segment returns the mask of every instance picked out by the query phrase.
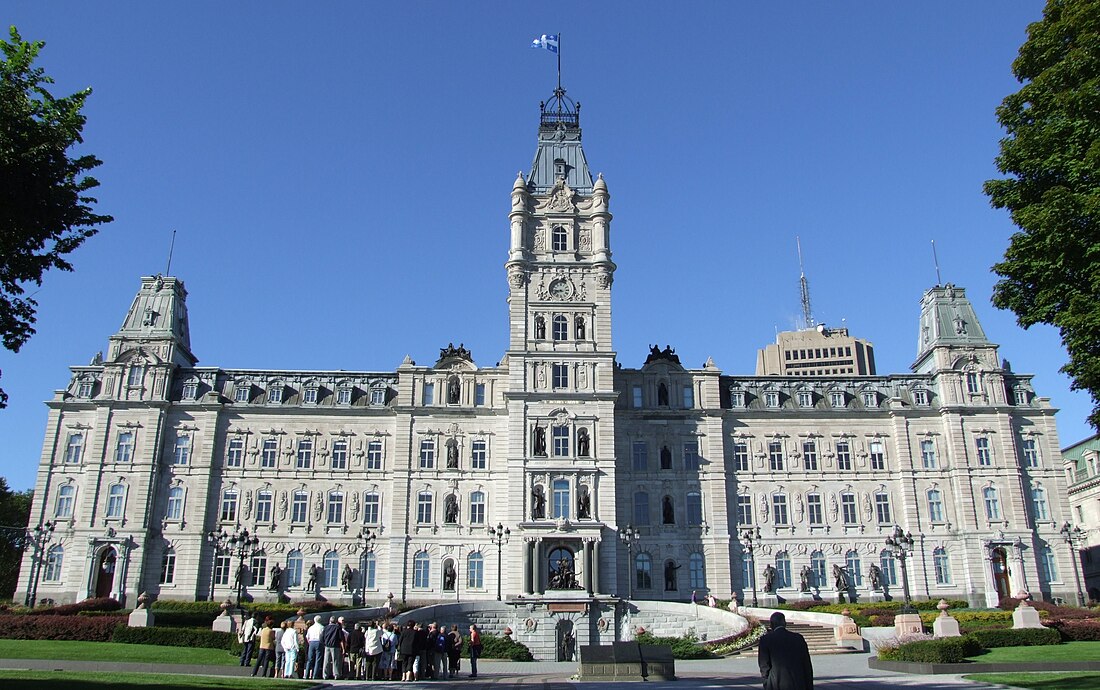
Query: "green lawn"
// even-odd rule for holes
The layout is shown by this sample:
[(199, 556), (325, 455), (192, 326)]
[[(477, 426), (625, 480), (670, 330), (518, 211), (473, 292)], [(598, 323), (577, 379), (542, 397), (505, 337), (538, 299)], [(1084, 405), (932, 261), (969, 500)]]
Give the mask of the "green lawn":
[(277, 679), (195, 676), (98, 672), (32, 671), (0, 670), (0, 685), (7, 690), (119, 690), (135, 690), (153, 685), (159, 690), (221, 689), (254, 688), (272, 690), (276, 688), (308, 688), (314, 683)]
[(1093, 661), (1100, 660), (1100, 642), (1069, 642), (1058, 645), (1007, 647), (989, 649), (986, 653), (971, 658), (971, 660), (980, 663), (1010, 662), (1051, 661)]
[(175, 647), (118, 643), (41, 640), (16, 640), (0, 639), (0, 658), (15, 659), (41, 659), (189, 664), (208, 665), (231, 665), (239, 663), (238, 658), (223, 650), (188, 647)]
[(978, 674), (962, 676), (968, 680), (1003, 685), (1032, 690), (1100, 690), (1100, 673), (1088, 672), (1066, 673), (1015, 673), (993, 674)]

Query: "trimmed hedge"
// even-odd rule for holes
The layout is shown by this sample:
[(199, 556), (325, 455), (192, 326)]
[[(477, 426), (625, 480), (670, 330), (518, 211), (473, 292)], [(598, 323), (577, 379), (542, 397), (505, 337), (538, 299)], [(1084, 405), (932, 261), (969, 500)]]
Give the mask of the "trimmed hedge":
[(232, 633), (219, 632), (206, 628), (178, 628), (134, 627), (118, 626), (111, 637), (112, 642), (182, 647), (195, 647), (230, 650), (237, 637)]
[(884, 660), (923, 663), (961, 663), (968, 657), (979, 654), (982, 649), (981, 644), (971, 635), (966, 636), (917, 641), (902, 644), (896, 647), (880, 647), (878, 652), (879, 658)]
[(482, 633), (481, 637), (483, 647), (481, 658), (500, 659), (508, 659), (514, 661), (534, 661), (533, 656), (527, 646), (514, 640), (509, 636), (498, 636)]
[(127, 624), (126, 616), (104, 616), (96, 617), (52, 615), (0, 615), (0, 637), (19, 640), (61, 640), (103, 642), (110, 641), (116, 628)]
[(663, 637), (655, 636), (648, 632), (637, 634), (635, 639), (638, 643), (646, 645), (665, 645), (670, 646), (674, 659), (715, 659), (717, 655), (698, 643), (698, 639), (693, 635), (687, 635), (679, 637)]
[(1020, 646), (1036, 646), (1055, 645), (1061, 643), (1061, 636), (1057, 630), (1046, 628), (1026, 628), (1022, 629), (996, 629), (978, 630), (968, 634), (975, 639), (985, 648), (990, 648)]
[(1045, 624), (1059, 632), (1064, 641), (1100, 641), (1100, 619), (1057, 619), (1048, 621)]
[(35, 616), (42, 615), (76, 615), (82, 612), (105, 611), (119, 611), (123, 606), (117, 601), (111, 598), (91, 598), (76, 603), (58, 606), (34, 608), (26, 610), (26, 614)]

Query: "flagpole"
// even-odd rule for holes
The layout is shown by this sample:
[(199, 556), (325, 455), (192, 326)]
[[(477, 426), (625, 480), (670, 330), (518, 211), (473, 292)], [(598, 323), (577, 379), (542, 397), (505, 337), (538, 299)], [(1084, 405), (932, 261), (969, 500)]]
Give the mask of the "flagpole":
[(557, 65), (557, 86), (560, 91), (561, 87), (561, 50), (562, 34), (559, 32), (558, 37)]

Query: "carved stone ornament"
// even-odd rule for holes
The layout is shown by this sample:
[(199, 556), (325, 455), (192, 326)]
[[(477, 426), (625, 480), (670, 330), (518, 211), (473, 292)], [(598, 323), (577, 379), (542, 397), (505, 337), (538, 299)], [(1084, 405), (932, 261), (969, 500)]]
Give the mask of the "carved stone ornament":
[(527, 275), (521, 268), (513, 268), (509, 270), (508, 279), (510, 286), (515, 289), (520, 289), (527, 283)]
[(597, 284), (601, 289), (605, 289), (611, 286), (613, 279), (611, 272), (606, 270), (601, 270), (596, 273), (596, 278)]
[(537, 251), (542, 251), (545, 246), (545, 239), (544, 241), (545, 234), (541, 228), (537, 228), (534, 230), (533, 243), (534, 249)]
[(579, 246), (582, 251), (591, 251), (592, 237), (591, 230), (587, 228), (582, 228), (579, 233)]
[(319, 491), (316, 495), (316, 499), (314, 505), (314, 520), (319, 521), (323, 513), (324, 506), (322, 497)]
[(573, 199), (574, 193), (564, 179), (559, 178), (550, 191), (550, 196), (547, 203), (547, 207), (552, 211), (569, 212), (573, 210)]

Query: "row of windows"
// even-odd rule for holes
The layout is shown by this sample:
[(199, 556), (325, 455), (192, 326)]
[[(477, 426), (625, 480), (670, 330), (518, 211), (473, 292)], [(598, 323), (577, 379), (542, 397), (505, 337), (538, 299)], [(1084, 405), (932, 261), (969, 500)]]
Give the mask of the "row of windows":
[[(770, 508), (773, 525), (782, 526), (791, 525), (789, 496), (785, 493), (780, 492), (771, 495), (770, 504), (762, 495), (761, 502), (761, 510)], [(856, 495), (851, 492), (840, 492), (839, 503), (833, 506), (842, 524), (852, 526), (860, 524)], [(810, 526), (824, 526), (824, 502), (822, 494), (814, 492), (805, 495), (805, 512), (807, 521)], [(876, 523), (880, 525), (893, 525), (893, 519), (889, 494), (882, 492), (876, 492), (873, 497), (873, 515)], [(752, 495), (740, 494), (737, 498), (737, 523), (749, 525), (755, 524), (753, 508)]]
[[(699, 443), (693, 441), (683, 443), (681, 456), (683, 469), (687, 471), (696, 471), (700, 469), (701, 459), (699, 453)], [(631, 448), (632, 465), (633, 471), (647, 471), (649, 467), (649, 444), (645, 441), (634, 441)], [(673, 470), (673, 458), (671, 449), (666, 445), (662, 445), (658, 453), (659, 461), (659, 469), (664, 470)]]
[[(649, 553), (643, 552), (636, 555), (634, 561), (635, 590), (648, 590), (653, 589), (653, 560)], [(705, 562), (703, 554), (696, 552), (689, 555), (688, 562), (688, 584), (690, 589), (697, 590), (706, 589)], [(677, 579), (674, 575), (670, 577), (666, 575), (664, 579), (664, 591), (675, 591), (679, 589)], [(676, 563), (670, 560), (665, 562), (665, 573), (675, 573)]]
[[(459, 405), (461, 401), (461, 384), (456, 376), (447, 382), (444, 400), (446, 405)], [(434, 382), (424, 382), (422, 390), (422, 405), (431, 406), (436, 404), (436, 387)], [(486, 405), (486, 387), (484, 383), (476, 383), (474, 389), (474, 406), (482, 406)]]
[(784, 355), (786, 360), (816, 359), (831, 357), (852, 357), (852, 351), (850, 346), (844, 346), (840, 347), (834, 347), (784, 350)]
[[(693, 409), (695, 405), (694, 389), (692, 385), (683, 385), (681, 389), (679, 404), (684, 409)], [(671, 407), (669, 386), (663, 382), (659, 382), (656, 391), (656, 407)], [(634, 384), (631, 388), (631, 404), (633, 408), (640, 409), (645, 407), (645, 398), (643, 386)]]
[[(685, 495), (684, 504), (685, 511), (684, 518), (684, 524), (691, 526), (698, 526), (703, 524), (703, 502), (702, 493), (695, 491), (690, 491)], [(633, 512), (635, 525), (644, 526), (652, 524), (650, 493), (643, 491), (639, 491), (634, 494)], [(673, 497), (669, 495), (663, 495), (660, 501), (661, 510), (659, 524), (672, 525), (677, 524), (675, 504)]]
[[(825, 588), (830, 586), (827, 575), (825, 554), (818, 549), (811, 553), (806, 572), (807, 584), (814, 588)], [(775, 570), (775, 580), (774, 585), (776, 589), (786, 589), (794, 586), (792, 575), (792, 561), (788, 551), (781, 551), (776, 554), (772, 563)], [(938, 547), (933, 550), (933, 568), (936, 585), (951, 585), (951, 572), (948, 554), (943, 547)], [(884, 550), (879, 553), (878, 564), (882, 586), (896, 586), (900, 584), (892, 551)], [(861, 557), (858, 551), (850, 550), (845, 553), (845, 565), (851, 587), (862, 587), (864, 576)], [(743, 558), (742, 565), (742, 582), (748, 587), (755, 578), (755, 574), (751, 571), (752, 561)]]
[[(787, 470), (787, 459), (784, 444), (781, 440), (772, 440), (767, 443), (768, 469), (774, 472)], [(844, 440), (838, 440), (833, 445), (837, 469), (841, 471), (853, 471), (851, 442)], [(871, 471), (879, 471), (887, 469), (884, 443), (876, 440), (868, 443), (867, 452)], [(807, 440), (801, 443), (802, 463), (804, 470), (815, 471), (820, 469), (817, 441)], [(751, 460), (748, 443), (744, 441), (736, 441), (733, 448), (734, 467), (738, 471), (747, 472), (751, 470)]]
[[(268, 404), (282, 404), (287, 397), (287, 386), (273, 382), (266, 390), (264, 398)], [(341, 386), (335, 390), (335, 402), (339, 405), (350, 405), (357, 396), (358, 389), (351, 386)], [(250, 383), (238, 382), (234, 389), (234, 401), (240, 403), (246, 403), (251, 401), (253, 397), (253, 387)], [(386, 402), (388, 387), (381, 385), (371, 387), (368, 393), (369, 397), (369, 404), (373, 406), (382, 406)], [(321, 390), (318, 386), (302, 388), (301, 401), (305, 404), (317, 404), (321, 396)], [(183, 395), (184, 399), (193, 399), (197, 396), (198, 384), (194, 382), (184, 384)]]
[[(551, 326), (550, 333), (551, 339), (558, 342), (570, 340), (569, 318), (566, 314), (556, 313), (551, 316), (550, 322)], [(585, 341), (588, 335), (586, 319), (578, 314), (573, 316), (573, 338), (578, 341)], [(547, 336), (547, 323), (545, 317), (541, 315), (535, 315), (533, 339), (538, 340), (545, 340)]]

